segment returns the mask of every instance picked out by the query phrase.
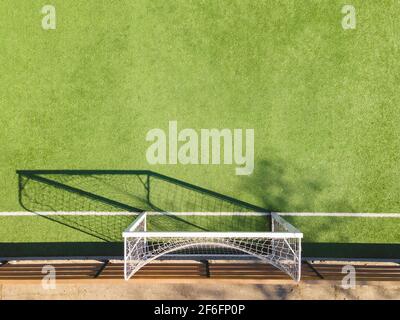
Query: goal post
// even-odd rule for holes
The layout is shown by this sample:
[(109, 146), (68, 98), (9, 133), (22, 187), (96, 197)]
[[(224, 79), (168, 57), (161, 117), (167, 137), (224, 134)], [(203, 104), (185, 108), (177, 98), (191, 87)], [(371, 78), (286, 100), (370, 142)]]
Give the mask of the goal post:
[[(250, 256), (269, 263), (288, 274), (294, 280), (299, 281), (301, 276), (301, 240), (304, 235), (291, 225), (276, 213), (248, 212), (228, 212), (224, 213), (184, 212), (175, 213), (157, 212), (143, 212), (135, 220), (123, 233), (124, 243), (124, 276), (126, 280), (130, 279), (138, 270), (151, 261), (169, 254), (189, 256), (222, 257)], [(214, 221), (215, 229), (211, 230), (203, 228), (195, 230), (203, 225), (205, 220), (210, 226)], [(217, 223), (225, 220), (224, 224)], [(246, 225), (251, 226), (247, 231)], [(261, 225), (264, 230), (259, 230)]]

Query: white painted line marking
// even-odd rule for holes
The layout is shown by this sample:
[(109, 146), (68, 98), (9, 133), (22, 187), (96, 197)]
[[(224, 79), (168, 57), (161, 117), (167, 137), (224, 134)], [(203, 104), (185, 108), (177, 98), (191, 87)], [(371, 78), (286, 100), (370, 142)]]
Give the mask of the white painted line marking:
[[(275, 212), (280, 216), (316, 217), (355, 217), (378, 218), (400, 218), (400, 213), (339, 213), (317, 212)], [(55, 215), (88, 216), (92, 215), (97, 216), (117, 215), (122, 216), (137, 216), (141, 212), (95, 212), (91, 211), (81, 212), (66, 212), (62, 211), (56, 212), (28, 212), (24, 211), (22, 212), (0, 212), (0, 216), (35, 216), (39, 215), (48, 216)], [(198, 215), (221, 216), (264, 216), (270, 214), (267, 212), (198, 212), (148, 212), (147, 215), (172, 215), (181, 216)]]
[(281, 216), (289, 216), (310, 217), (356, 217), (377, 218), (400, 218), (400, 213), (338, 213), (310, 212), (279, 212), (278, 214)]
[[(82, 216), (91, 216), (89, 215), (98, 216), (116, 215), (125, 216), (137, 216), (142, 212), (98, 212), (90, 211), (82, 212), (84, 211), (72, 212), (54, 211), (52, 212), (0, 212), (0, 216), (35, 216), (40, 215), (47, 216), (56, 215), (63, 216), (61, 215)], [(268, 216), (271, 214), (267, 212), (147, 212), (148, 215), (162, 215), (185, 216)]]

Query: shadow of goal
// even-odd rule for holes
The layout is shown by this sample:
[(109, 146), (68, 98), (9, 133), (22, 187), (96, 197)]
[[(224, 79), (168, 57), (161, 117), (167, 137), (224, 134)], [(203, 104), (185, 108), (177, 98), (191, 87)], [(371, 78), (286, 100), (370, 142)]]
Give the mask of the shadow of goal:
[[(200, 258), (222, 258), (255, 257), (269, 262), (289, 274), (295, 279), (299, 279), (300, 273), (296, 271), (299, 265), (301, 248), (301, 234), (277, 215), (269, 213), (264, 209), (189, 183), (150, 171), (142, 170), (18, 170), (19, 200), (22, 207), (43, 217), (93, 236), (100, 240), (110, 242), (125, 241), (125, 278), (131, 277), (141, 266), (159, 257)], [(131, 226), (142, 226), (145, 221), (145, 230), (135, 228)], [(139, 225), (136, 219), (143, 219)]]

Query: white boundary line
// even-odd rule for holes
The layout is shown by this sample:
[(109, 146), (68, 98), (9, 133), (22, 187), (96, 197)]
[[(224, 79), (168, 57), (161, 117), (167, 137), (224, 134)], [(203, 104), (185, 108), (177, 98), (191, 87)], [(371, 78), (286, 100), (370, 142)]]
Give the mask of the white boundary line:
[[(400, 218), (400, 213), (339, 213), (317, 212), (274, 212), (281, 216), (288, 216), (311, 217), (354, 217), (377, 218)], [(136, 216), (141, 213), (135, 212), (95, 212), (91, 211), (83, 212), (29, 212), (24, 211), (22, 212), (0, 212), (0, 216), (35, 216), (40, 215), (47, 216), (56, 215), (89, 216), (91, 215), (96, 216), (117, 215), (124, 216)], [(269, 215), (268, 212), (207, 212), (178, 212), (174, 213), (168, 212), (148, 212), (149, 215), (181, 215), (185, 216), (192, 215), (201, 215), (230, 216), (235, 215), (260, 216)]]
[[(72, 212), (54, 211), (52, 212), (0, 212), (0, 216), (38, 216), (36, 215), (50, 216), (55, 215), (60, 216), (64, 215), (67, 216), (105, 216), (109, 215), (132, 216), (137, 216), (141, 214), (141, 212), (108, 212), (82, 211)], [(211, 216), (268, 216), (271, 214), (268, 212), (147, 212), (147, 215), (162, 215), (185, 216), (202, 216), (206, 215)]]
[(135, 212), (89, 212), (91, 211), (85, 212), (64, 212), (60, 211), (52, 212), (28, 212), (24, 211), (26, 212), (0, 212), (0, 217), (3, 216), (36, 216), (40, 215), (45, 216), (105, 216), (109, 215), (130, 216), (136, 216), (141, 213)]
[(310, 217), (356, 217), (377, 218), (400, 218), (400, 213), (338, 213), (308, 212), (276, 212), (281, 216), (289, 216)]

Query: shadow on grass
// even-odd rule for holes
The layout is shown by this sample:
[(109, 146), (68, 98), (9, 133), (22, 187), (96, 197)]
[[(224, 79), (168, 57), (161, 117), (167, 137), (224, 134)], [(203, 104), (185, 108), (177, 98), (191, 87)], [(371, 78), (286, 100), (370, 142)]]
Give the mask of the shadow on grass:
[[(153, 210), (171, 212), (226, 212), (271, 211), (281, 212), (290, 211), (312, 211), (315, 205), (315, 200), (322, 191), (329, 186), (316, 174), (297, 167), (290, 166), (280, 158), (272, 156), (257, 163), (254, 174), (247, 178), (243, 187), (261, 200), (262, 208), (173, 178), (149, 171), (106, 171), (102, 170), (70, 171), (19, 171), (19, 197), (21, 205), (27, 210), (39, 214), (46, 211), (71, 212), (107, 212), (112, 214), (104, 216), (89, 215), (85, 216), (41, 216), (97, 238), (99, 242), (86, 242), (4, 243), (0, 244), (0, 256), (92, 256), (123, 255), (122, 232), (134, 219), (139, 212)], [(379, 258), (384, 259), (399, 258), (399, 244), (387, 244), (351, 243), (351, 233), (344, 238), (332, 243), (317, 243), (307, 241), (307, 234), (303, 246), (303, 256), (345, 258)], [(317, 230), (312, 230), (316, 238), (323, 234), (344, 226), (345, 220), (340, 220), (333, 224), (328, 222), (318, 226)], [(329, 204), (333, 211), (353, 211), (347, 200), (338, 200)], [(209, 230), (210, 226), (199, 225), (193, 226), (193, 222), (179, 217), (179, 224), (185, 224), (189, 227)], [(131, 212), (132, 216), (116, 215), (111, 213), (122, 212)]]
[[(248, 178), (244, 179), (243, 189), (250, 191), (262, 203), (262, 207), (275, 212), (311, 212), (315, 210), (317, 197), (330, 185), (323, 179), (323, 173), (308, 170), (288, 163), (281, 158), (271, 153), (270, 157), (257, 161), (253, 175)], [(344, 199), (335, 199), (335, 195), (332, 195), (330, 202), (326, 204), (324, 209), (319, 211), (346, 212), (352, 212), (352, 206)]]
[[(288, 163), (271, 152), (270, 157), (256, 162), (254, 174), (246, 179), (242, 187), (258, 199), (262, 206), (273, 212), (313, 212), (317, 206), (316, 199), (329, 187), (329, 183), (324, 180), (323, 174), (302, 168)], [(392, 259), (400, 257), (400, 244), (380, 243), (375, 244), (367, 243), (352, 243), (352, 233), (345, 234), (334, 231), (346, 229), (346, 220), (338, 218), (334, 223), (328, 218), (325, 223), (316, 225), (316, 228), (310, 229), (313, 234), (305, 234), (303, 242), (303, 257), (363, 258)], [(353, 212), (353, 208), (346, 199), (338, 199), (333, 195), (322, 211), (331, 212)], [(327, 234), (338, 234), (338, 238), (333, 243), (325, 243), (309, 242), (306, 238), (323, 238)], [(296, 222), (291, 222), (295, 227)]]
[(0, 257), (4, 258), (11, 257), (45, 257), (49, 258), (54, 257), (66, 257), (70, 256), (81, 257), (97, 257), (104, 256), (123, 257), (123, 242), (35, 242), (31, 243), (0, 243)]
[[(188, 183), (150, 171), (136, 170), (37, 170), (33, 171), (18, 171), (19, 181), (19, 200), (21, 205), (25, 210), (35, 213), (44, 218), (74, 229), (98, 239), (98, 246), (92, 243), (84, 244), (69, 242), (38, 244), (17, 243), (0, 246), (0, 256), (15, 255), (10, 248), (15, 247), (15, 252), (24, 252), (31, 256), (33, 252), (38, 252), (42, 255), (72, 255), (76, 256), (87, 255), (92, 251), (86, 249), (85, 245), (96, 251), (95, 255), (107, 255), (115, 250), (115, 243), (122, 243), (122, 233), (134, 220), (139, 213), (145, 211), (178, 212), (229, 212), (264, 211), (264, 209)], [(158, 220), (157, 231), (168, 231), (173, 227), (179, 226), (182, 230), (213, 230), (214, 226), (205, 219), (195, 219), (170, 216)], [(228, 231), (229, 227), (227, 219), (219, 221), (218, 227)], [(249, 225), (237, 219), (234, 224), (241, 227)], [(262, 221), (264, 229), (269, 221)], [(47, 216), (48, 212), (60, 214)], [(118, 255), (123, 255), (122, 246)]]
[(400, 244), (358, 243), (303, 243), (303, 257), (316, 257), (339, 258), (344, 258), (349, 259), (353, 258), (360, 259), (399, 259), (400, 255)]
[[(123, 257), (123, 242), (41, 242), (37, 243), (33, 242), (31, 243), (0, 243), (0, 258), (15, 257), (69, 257), (97, 257), (104, 256)], [(400, 255), (400, 244), (386, 244), (344, 243), (303, 243), (303, 257), (345, 258), (350, 259), (354, 258), (361, 259), (399, 259)]]

